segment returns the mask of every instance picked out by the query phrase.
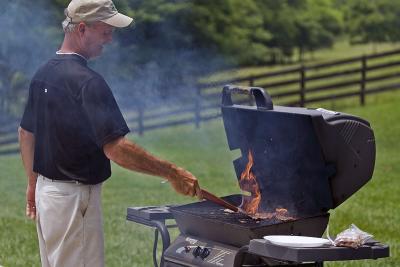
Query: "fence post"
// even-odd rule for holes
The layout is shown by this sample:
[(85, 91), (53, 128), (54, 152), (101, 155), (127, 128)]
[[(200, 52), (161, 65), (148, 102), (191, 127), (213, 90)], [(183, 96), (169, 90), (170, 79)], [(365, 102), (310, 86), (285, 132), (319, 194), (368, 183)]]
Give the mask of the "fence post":
[[(249, 78), (249, 87), (254, 87), (254, 78), (255, 77), (251, 76)], [(249, 94), (248, 99), (248, 103), (249, 105), (253, 105), (253, 99), (252, 95)]]
[(249, 78), (249, 86), (252, 87), (254, 86), (254, 78), (255, 77), (251, 76)]
[(143, 120), (143, 116), (144, 110), (143, 112), (143, 107), (140, 103), (138, 106), (138, 119), (137, 117), (138, 123), (138, 127), (139, 135), (142, 136), (144, 131)]
[(365, 98), (366, 80), (367, 63), (367, 59), (365, 55), (364, 54), (361, 58), (361, 64), (362, 62), (361, 70), (361, 74), (360, 91), (360, 103), (363, 107), (365, 104)]
[(200, 127), (201, 117), (201, 89), (198, 87), (196, 87), (195, 107), (194, 113), (195, 117), (195, 124), (196, 128), (198, 128)]
[(305, 103), (305, 68), (304, 64), (301, 64), (300, 71), (300, 104), (301, 107), (304, 107)]

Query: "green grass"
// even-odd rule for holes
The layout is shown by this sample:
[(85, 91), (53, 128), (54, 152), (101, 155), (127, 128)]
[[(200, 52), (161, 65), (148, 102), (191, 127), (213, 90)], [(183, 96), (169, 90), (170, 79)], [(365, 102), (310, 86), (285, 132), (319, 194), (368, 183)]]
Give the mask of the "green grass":
[[(400, 167), (398, 139), (400, 135), (400, 94), (396, 92), (367, 97), (367, 105), (362, 107), (350, 102), (342, 106), (342, 111), (357, 115), (369, 120), (375, 132), (377, 148), (377, 158), (373, 179), (358, 192), (343, 204), (331, 212), (330, 227), (331, 234), (336, 234), (353, 223), (362, 229), (373, 234), (375, 238), (389, 244), (391, 248), (391, 257), (386, 259), (337, 263), (330, 263), (326, 266), (396, 266), (400, 263), (399, 230), (400, 213), (398, 209), (400, 201)], [(145, 267), (152, 266), (151, 252), (154, 230), (125, 220), (127, 207), (195, 202), (192, 198), (177, 195), (168, 184), (162, 184), (160, 179), (128, 171), (113, 164), (113, 176), (104, 184), (103, 193), (104, 221), (106, 244), (106, 266), (141, 266)], [(146, 133), (142, 138), (132, 134), (130, 137), (153, 153), (178, 164), (192, 171), (199, 179), (201, 185), (219, 195), (227, 195), (239, 192), (231, 160), (239, 156), (229, 151), (221, 120), (215, 120), (202, 125), (200, 129), (196, 129), (192, 126), (183, 126)], [(22, 266), (40, 266), (39, 261), (36, 233), (34, 223), (25, 218), (24, 214), (26, 178), (18, 155), (8, 157), (0, 157), (0, 201), (1, 205), (0, 216), (0, 265), (7, 267)], [(173, 231), (172, 237), (177, 236), (177, 231)]]

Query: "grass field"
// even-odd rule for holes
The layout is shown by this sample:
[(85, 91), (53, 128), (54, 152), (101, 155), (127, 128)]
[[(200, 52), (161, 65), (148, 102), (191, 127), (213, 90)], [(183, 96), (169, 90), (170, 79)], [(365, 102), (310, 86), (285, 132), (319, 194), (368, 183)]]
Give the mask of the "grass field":
[[(357, 115), (369, 120), (375, 132), (377, 148), (377, 158), (373, 179), (357, 193), (331, 213), (330, 228), (331, 235), (337, 233), (354, 223), (362, 229), (373, 234), (375, 238), (389, 244), (391, 248), (391, 257), (387, 259), (338, 263), (330, 263), (326, 266), (400, 266), (399, 208), (400, 198), (400, 160), (399, 156), (400, 118), (400, 93), (394, 92), (373, 96), (369, 96), (365, 107), (347, 104), (340, 110)], [(126, 207), (186, 203), (195, 200), (175, 194), (168, 184), (162, 184), (160, 179), (131, 172), (113, 165), (113, 176), (103, 186), (103, 199), (107, 266), (141, 266), (145, 267), (152, 266), (151, 254), (153, 235), (153, 230), (125, 220)], [(218, 119), (202, 125), (200, 129), (196, 129), (192, 126), (178, 127), (147, 133), (142, 138), (131, 134), (131, 138), (155, 154), (178, 164), (192, 171), (199, 179), (201, 186), (222, 196), (239, 192), (231, 161), (238, 156), (229, 151), (221, 120)], [(5, 267), (22, 266), (40, 266), (35, 228), (34, 223), (24, 217), (24, 200), (26, 179), (18, 156), (0, 157), (0, 265)], [(172, 237), (176, 236), (178, 232), (174, 231)]]

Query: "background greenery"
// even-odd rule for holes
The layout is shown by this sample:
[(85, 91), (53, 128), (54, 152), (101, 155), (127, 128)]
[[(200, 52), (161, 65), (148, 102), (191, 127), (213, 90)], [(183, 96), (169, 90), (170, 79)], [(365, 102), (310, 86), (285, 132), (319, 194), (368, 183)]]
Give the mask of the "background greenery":
[[(390, 245), (391, 257), (385, 259), (327, 264), (331, 266), (398, 266), (400, 259), (400, 237), (398, 233), (398, 224), (400, 217), (398, 206), (400, 199), (400, 183), (399, 179), (400, 169), (398, 138), (400, 134), (400, 105), (400, 95), (396, 93), (388, 93), (367, 98), (367, 107), (359, 107), (349, 103), (337, 109), (357, 115), (369, 120), (375, 132), (377, 149), (377, 157), (373, 179), (357, 193), (340, 206), (331, 212), (330, 227), (331, 234), (335, 234), (343, 230), (353, 223), (362, 229), (374, 235), (376, 239)], [(125, 220), (126, 208), (130, 206), (140, 206), (188, 203), (196, 200), (175, 194), (168, 184), (162, 184), (160, 179), (131, 172), (113, 165), (113, 176), (103, 186), (103, 200), (107, 266), (151, 266), (153, 230)], [(191, 126), (171, 128), (149, 133), (142, 137), (130, 136), (133, 140), (159, 156), (177, 163), (193, 172), (199, 179), (201, 186), (214, 192), (220, 196), (239, 193), (232, 162), (238, 155), (229, 151), (221, 119), (204, 124), (197, 130)], [(24, 213), (26, 180), (20, 160), (18, 156), (0, 157), (1, 178), (0, 183), (0, 201), (1, 205), (0, 218), (0, 266), (39, 266), (39, 260), (36, 233), (34, 223), (25, 218)], [(177, 234), (175, 230), (173, 237)]]
[[(170, 95), (178, 96), (191, 91), (199, 77), (214, 80), (245, 76), (264, 72), (301, 61), (315, 62), (328, 59), (335, 59), (394, 48), (399, 38), (400, 0), (378, 0), (225, 0), (221, 1), (203, 0), (115, 0), (120, 11), (133, 16), (136, 21), (133, 27), (115, 32), (116, 42), (109, 47), (102, 58), (90, 64), (104, 75), (116, 94), (119, 104), (128, 106), (145, 103), (149, 99), (163, 105)], [(367, 96), (367, 107), (358, 107), (356, 100), (323, 103), (323, 107), (339, 110), (358, 115), (370, 121), (375, 131), (377, 143), (377, 160), (373, 179), (355, 195), (332, 212), (330, 223), (331, 233), (337, 233), (353, 223), (391, 246), (391, 258), (374, 261), (362, 261), (328, 264), (328, 266), (398, 266), (400, 259), (398, 226), (400, 198), (398, 140), (400, 133), (400, 95), (394, 92), (375, 96)], [(5, 1), (0, 7), (0, 118), (19, 117), (26, 98), (29, 79), (38, 66), (54, 54), (62, 39), (60, 24), (63, 18), (62, 11), (69, 0), (36, 0), (34, 6), (30, 0)], [(186, 203), (195, 200), (175, 194), (168, 184), (161, 184), (159, 179), (130, 172), (113, 165), (113, 176), (104, 186), (103, 196), (106, 242), (106, 266), (151, 266), (152, 230), (125, 220), (126, 207)], [(149, 133), (142, 137), (134, 135), (129, 136), (153, 153), (191, 170), (199, 179), (202, 186), (222, 196), (239, 192), (231, 161), (239, 155), (229, 152), (221, 120), (214, 120), (195, 130), (192, 126), (171, 128)], [(24, 215), (26, 179), (18, 156), (0, 157), (0, 266), (40, 266), (35, 227)]]

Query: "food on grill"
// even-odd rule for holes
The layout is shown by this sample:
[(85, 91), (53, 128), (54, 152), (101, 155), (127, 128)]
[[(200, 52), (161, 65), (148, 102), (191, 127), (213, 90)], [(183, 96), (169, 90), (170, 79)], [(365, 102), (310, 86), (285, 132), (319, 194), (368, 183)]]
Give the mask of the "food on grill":
[(227, 213), (233, 213), (235, 212), (229, 209), (224, 209), (223, 211)]
[(275, 212), (263, 212), (257, 213), (253, 215), (249, 215), (254, 219), (258, 219), (256, 220), (265, 219), (276, 219), (282, 221), (287, 221), (296, 220), (296, 218), (289, 215), (287, 209), (281, 208), (276, 208)]

